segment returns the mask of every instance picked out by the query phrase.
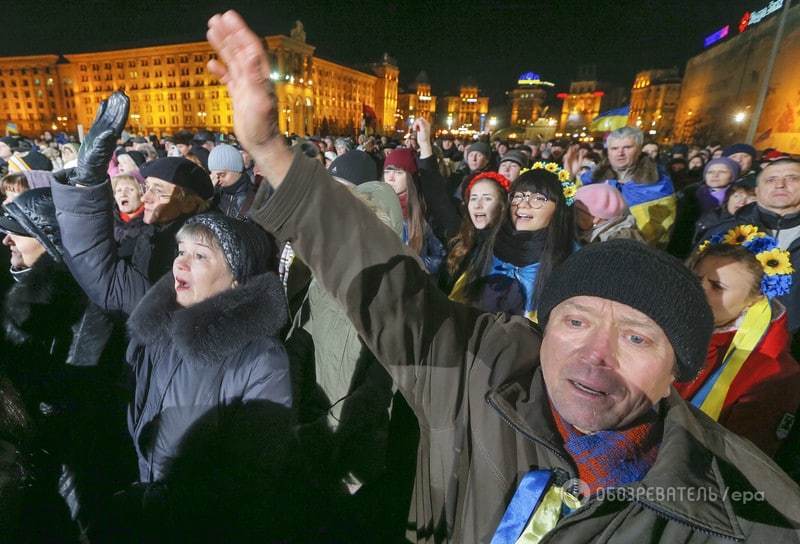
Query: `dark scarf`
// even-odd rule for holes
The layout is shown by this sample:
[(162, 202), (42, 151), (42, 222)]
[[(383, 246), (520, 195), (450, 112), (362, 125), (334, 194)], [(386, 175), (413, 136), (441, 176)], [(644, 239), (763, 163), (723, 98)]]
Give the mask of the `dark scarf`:
[(221, 192), (228, 194), (235, 194), (241, 191), (247, 190), (247, 187), (250, 183), (250, 179), (246, 174), (242, 174), (236, 182), (230, 186), (221, 188)]
[(508, 219), (501, 225), (493, 246), (494, 256), (517, 267), (526, 266), (540, 261), (547, 239), (547, 229), (545, 228), (534, 231), (517, 231)]
[(573, 460), (578, 470), (579, 478), (587, 484), (593, 496), (599, 488), (616, 487), (640, 481), (647, 473), (655, 462), (663, 434), (663, 422), (656, 410), (651, 410), (637, 423), (624, 429), (601, 431), (590, 434), (584, 434), (562, 419), (551, 404), (551, 409), (557, 428), (564, 442), (564, 448)]

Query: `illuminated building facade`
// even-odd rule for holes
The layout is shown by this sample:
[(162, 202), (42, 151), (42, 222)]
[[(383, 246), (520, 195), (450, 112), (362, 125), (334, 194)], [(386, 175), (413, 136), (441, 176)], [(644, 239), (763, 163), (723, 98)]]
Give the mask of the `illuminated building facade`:
[(431, 94), (431, 86), (427, 75), (425, 71), (421, 71), (409, 87), (409, 92), (401, 93), (398, 98), (396, 130), (401, 131), (406, 131), (415, 118), (421, 117), (432, 123), (435, 123), (436, 105), (437, 98)]
[(440, 125), (450, 130), (466, 132), (474, 131), (481, 132), (486, 130), (487, 117), (489, 109), (489, 98), (480, 96), (480, 92), (476, 83), (470, 79), (460, 85), (458, 96), (445, 96), (439, 108), (439, 119)]
[[(181, 129), (195, 130), (203, 128), (230, 134), (233, 128), (233, 113), (226, 87), (208, 72), (205, 64), (215, 55), (207, 41), (181, 44), (78, 54), (0, 58), (0, 123), (16, 125), (21, 134), (35, 135), (47, 130), (76, 131), (79, 124), (88, 130), (100, 101), (116, 90), (123, 90), (132, 98), (128, 129), (140, 133), (171, 133)], [(361, 127), (364, 110), (368, 109), (376, 113), (375, 128), (384, 131), (393, 129), (397, 98), (398, 69), (388, 56), (369, 67), (371, 74), (314, 57), (314, 47), (306, 44), (302, 24), (298, 22), (291, 34), (266, 37), (264, 41), (271, 63), (271, 75), (278, 101), (280, 129), (287, 133), (308, 134), (317, 133), (326, 128), (333, 133), (353, 133)]]
[(647, 135), (660, 143), (671, 143), (674, 122), (681, 89), (681, 79), (676, 68), (670, 69), (641, 71), (636, 75), (630, 96), (630, 109), (628, 125), (640, 128)]
[(596, 65), (585, 65), (578, 69), (577, 79), (571, 82), (569, 92), (556, 94), (557, 98), (563, 101), (556, 137), (563, 134), (587, 136), (591, 123), (601, 112), (619, 107), (627, 100), (625, 89), (611, 86), (598, 80), (596, 76)]
[[(765, 1), (762, 8), (731, 19), (726, 35), (709, 41), (707, 49), (687, 61), (674, 127), (674, 140), (706, 144), (716, 140), (726, 144), (744, 141), (750, 124), (781, 14), (782, 0)], [(774, 67), (764, 108), (758, 123), (753, 145), (759, 149), (774, 147), (790, 153), (800, 153), (800, 95), (796, 92), (800, 85), (800, 72), (796, 69), (800, 58), (800, 6), (792, 6), (790, 10)]]
[(517, 82), (517, 87), (507, 93), (510, 104), (510, 126), (517, 126), (524, 127), (537, 121), (542, 115), (545, 110), (548, 97), (548, 90), (554, 87), (554, 83), (541, 80), (540, 75), (533, 72), (527, 72), (520, 75)]

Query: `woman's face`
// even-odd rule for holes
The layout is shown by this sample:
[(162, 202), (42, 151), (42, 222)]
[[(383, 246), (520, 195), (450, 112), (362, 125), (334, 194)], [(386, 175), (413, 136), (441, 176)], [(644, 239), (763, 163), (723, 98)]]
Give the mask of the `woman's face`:
[(706, 170), (705, 177), (705, 183), (708, 187), (717, 189), (727, 187), (733, 180), (732, 171), (722, 164), (713, 164)]
[(118, 165), (118, 169), (120, 174), (128, 174), (138, 169), (136, 164), (130, 156), (126, 155), (121, 155), (117, 157)]
[(695, 267), (694, 273), (700, 280), (713, 314), (715, 327), (725, 326), (735, 321), (742, 313), (761, 297), (760, 293), (753, 294), (753, 285), (761, 279), (754, 277), (750, 270), (745, 264), (726, 257), (709, 256), (701, 260)]
[(517, 191), (511, 195), (510, 213), (512, 222), (516, 230), (521, 231), (533, 231), (542, 229), (548, 226), (555, 212), (556, 207), (556, 203), (550, 200), (542, 194), (529, 191)]
[(408, 173), (402, 170), (393, 168), (388, 168), (384, 170), (384, 181), (392, 187), (397, 195), (402, 195), (408, 190)]
[(127, 181), (121, 181), (116, 184), (114, 191), (114, 197), (118, 207), (121, 212), (128, 214), (135, 212), (142, 205), (140, 188), (139, 190), (138, 184)]
[(744, 189), (736, 189), (730, 196), (727, 206), (727, 211), (731, 214), (735, 214), (737, 210), (748, 204), (756, 201), (755, 195), (750, 193)]
[(178, 238), (178, 254), (173, 263), (173, 272), (175, 283), (176, 300), (179, 306), (188, 307), (203, 301), (235, 286), (234, 279), (221, 250), (213, 246), (206, 239), (196, 236), (183, 236)]
[(468, 204), (468, 211), (472, 222), (476, 229), (481, 230), (493, 225), (496, 223), (501, 207), (501, 200), (504, 196), (497, 184), (492, 181), (486, 180), (481, 180), (474, 184), (470, 192)]
[(67, 145), (61, 146), (61, 155), (63, 162), (67, 162), (72, 160), (76, 158), (76, 155), (72, 147)]
[(45, 251), (44, 247), (39, 241), (31, 237), (8, 233), (3, 239), (2, 243), (9, 248), (11, 256), (10, 261), (11, 267), (18, 270), (31, 267)]

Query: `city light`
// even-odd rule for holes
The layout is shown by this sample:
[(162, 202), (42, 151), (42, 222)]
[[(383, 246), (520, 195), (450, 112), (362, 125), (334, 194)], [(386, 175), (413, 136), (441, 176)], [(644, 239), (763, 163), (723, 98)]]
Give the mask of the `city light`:
[(452, 115), (448, 115), (447, 120), (447, 124), (448, 130), (450, 130), (452, 129), (453, 119)]
[(497, 121), (498, 123), (497, 117), (493, 116), (492, 116), (489, 121), (489, 123), (490, 127), (495, 128), (497, 125)]
[(736, 112), (733, 118), (736, 123), (742, 123), (745, 119), (747, 114), (743, 111), (738, 111), (740, 112)]

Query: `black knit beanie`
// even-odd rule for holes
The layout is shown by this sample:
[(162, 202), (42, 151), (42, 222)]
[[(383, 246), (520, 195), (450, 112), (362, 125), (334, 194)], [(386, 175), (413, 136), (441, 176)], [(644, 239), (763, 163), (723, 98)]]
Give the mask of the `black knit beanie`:
[(575, 296), (594, 296), (622, 303), (644, 313), (660, 326), (671, 343), (677, 359), (679, 381), (692, 380), (703, 366), (713, 328), (713, 315), (698, 280), (680, 261), (665, 253), (633, 240), (613, 240), (588, 246), (573, 254), (553, 271), (543, 290), (538, 309), (538, 318), (542, 328), (546, 327), (551, 311), (562, 302)]

